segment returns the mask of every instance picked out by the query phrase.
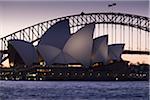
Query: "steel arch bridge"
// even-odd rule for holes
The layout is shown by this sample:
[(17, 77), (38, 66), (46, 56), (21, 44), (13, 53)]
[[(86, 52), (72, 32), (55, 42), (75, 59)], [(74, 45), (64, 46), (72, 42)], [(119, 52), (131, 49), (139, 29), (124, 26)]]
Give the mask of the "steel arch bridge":
[[(95, 23), (97, 26), (97, 33), (103, 32), (103, 36), (106, 33), (110, 35), (111, 35), (110, 43), (124, 43), (127, 45), (124, 52), (126, 54), (150, 54), (149, 43), (149, 38), (150, 26), (149, 28), (150, 22), (150, 18), (142, 16), (129, 14), (108, 12), (102, 13), (84, 13), (82, 12), (81, 14), (68, 16), (42, 22), (37, 24), (20, 30), (16, 32), (2, 38), (0, 38), (0, 48), (1, 52), (6, 53), (7, 53), (8, 40), (15, 39), (19, 39), (34, 43), (40, 39), (41, 37), (45, 32), (49, 28), (54, 24), (59, 21), (66, 19), (69, 19), (69, 21), (71, 33), (75, 33), (78, 29), (90, 23)], [(118, 27), (119, 29), (120, 35), (118, 34), (116, 34)], [(144, 49), (141, 49), (143, 45), (144, 45)], [(99, 36), (102, 34), (98, 34)], [(118, 40), (119, 37), (119, 42)], [(136, 40), (135, 38), (136, 36)]]

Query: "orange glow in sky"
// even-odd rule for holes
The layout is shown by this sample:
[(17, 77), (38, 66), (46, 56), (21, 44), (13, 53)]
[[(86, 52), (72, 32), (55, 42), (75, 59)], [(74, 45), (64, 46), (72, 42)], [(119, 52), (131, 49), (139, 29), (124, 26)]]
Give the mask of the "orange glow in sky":
[(123, 54), (122, 56), (123, 60), (125, 60), (130, 61), (130, 62), (135, 64), (139, 62), (140, 64), (143, 63), (150, 64), (150, 56), (148, 55), (131, 55)]

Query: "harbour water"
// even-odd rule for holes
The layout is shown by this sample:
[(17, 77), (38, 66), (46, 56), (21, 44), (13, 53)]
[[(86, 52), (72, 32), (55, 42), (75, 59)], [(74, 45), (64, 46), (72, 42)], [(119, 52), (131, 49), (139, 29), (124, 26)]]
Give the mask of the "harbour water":
[(149, 83), (145, 81), (141, 81), (123, 82), (88, 82), (68, 81), (22, 81), (0, 81), (0, 100), (149, 100)]

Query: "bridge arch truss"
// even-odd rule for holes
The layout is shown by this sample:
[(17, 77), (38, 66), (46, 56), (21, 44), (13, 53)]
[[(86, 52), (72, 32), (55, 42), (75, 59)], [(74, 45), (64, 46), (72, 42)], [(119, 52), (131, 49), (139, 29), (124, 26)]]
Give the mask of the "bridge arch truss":
[[(37, 41), (38, 41), (45, 32), (49, 28), (57, 22), (65, 19), (69, 19), (71, 33), (75, 33), (78, 29), (90, 23), (94, 23), (98, 26), (97, 30), (102, 31), (108, 34), (110, 34), (112, 35), (111, 39), (110, 43), (115, 43), (118, 41), (112, 41), (114, 40), (113, 37), (116, 37), (117, 37), (115, 32), (118, 30), (116, 28), (120, 27), (120, 32), (122, 32), (122, 36), (119, 37), (121, 38), (120, 41), (122, 43), (126, 43), (125, 40), (128, 39), (128, 44), (130, 44), (126, 49), (127, 52), (133, 51), (145, 54), (149, 54), (149, 50), (150, 24), (150, 19), (147, 17), (135, 15), (119, 13), (81, 13), (81, 14), (69, 16), (58, 18), (51, 20), (45, 21), (37, 24), (20, 30), (16, 32), (2, 38), (0, 38), (0, 50), (3, 51), (7, 50), (8, 43), (7, 42), (8, 40), (15, 39), (19, 39), (35, 43)], [(134, 35), (137, 35), (137, 48), (132, 48), (133, 44), (132, 42), (134, 42), (132, 39), (136, 36)], [(126, 32), (125, 32), (128, 27), (128, 33), (131, 33), (127, 36), (129, 37), (125, 37)], [(141, 45), (145, 45), (145, 49), (143, 50), (139, 49), (142, 47), (140, 47)], [(143, 42), (141, 39), (142, 34), (144, 37), (144, 44), (141, 43)], [(138, 34), (133, 33), (135, 29)], [(109, 33), (110, 27), (112, 32)], [(112, 34), (113, 34), (115, 35), (113, 36)]]

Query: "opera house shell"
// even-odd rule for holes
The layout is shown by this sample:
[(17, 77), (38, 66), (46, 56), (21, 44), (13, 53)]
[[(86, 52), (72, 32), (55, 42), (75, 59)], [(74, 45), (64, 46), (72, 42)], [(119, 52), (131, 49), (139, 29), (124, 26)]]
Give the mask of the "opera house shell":
[(9, 54), (9, 60), (10, 66), (20, 66), (22, 65), (31, 66), (35, 63), (38, 63), (38, 56), (37, 52), (35, 48), (31, 43), (21, 40), (11, 40), (10, 39), (8, 48)]
[(93, 23), (86, 25), (73, 34), (70, 33), (69, 21), (67, 18), (66, 20), (60, 21), (55, 24), (48, 29), (41, 38), (37, 45), (35, 46), (31, 43), (21, 40), (11, 40), (10, 39), (8, 48), (9, 50), (9, 59), (10, 64), (17, 66), (22, 65), (31, 66), (35, 64), (40, 64), (41, 61), (44, 61), (47, 66), (58, 65), (69, 65), (77, 64), (87, 68), (94, 64), (95, 63), (99, 62), (104, 64), (108, 64), (110, 60), (115, 60), (120, 61), (121, 59), (121, 55), (123, 51), (124, 47), (124, 44), (116, 44), (108, 45), (108, 35), (101, 36), (94, 39), (93, 37), (95, 26), (95, 24)]

